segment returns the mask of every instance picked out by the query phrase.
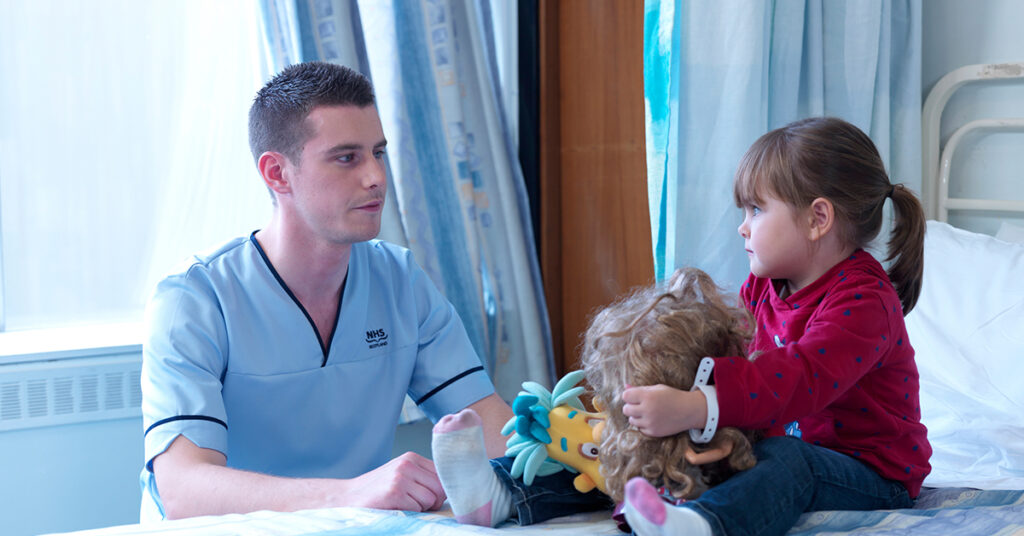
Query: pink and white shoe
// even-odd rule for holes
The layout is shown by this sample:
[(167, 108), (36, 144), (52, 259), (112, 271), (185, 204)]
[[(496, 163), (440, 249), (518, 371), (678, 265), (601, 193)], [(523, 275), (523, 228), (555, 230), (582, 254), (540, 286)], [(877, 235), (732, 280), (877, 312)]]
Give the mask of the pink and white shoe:
[(628, 481), (625, 487), (625, 500), (623, 511), (627, 521), (634, 532), (641, 536), (654, 536), (686, 534), (692, 536), (711, 536), (711, 525), (693, 509), (667, 505), (654, 487), (641, 477), (634, 477)]

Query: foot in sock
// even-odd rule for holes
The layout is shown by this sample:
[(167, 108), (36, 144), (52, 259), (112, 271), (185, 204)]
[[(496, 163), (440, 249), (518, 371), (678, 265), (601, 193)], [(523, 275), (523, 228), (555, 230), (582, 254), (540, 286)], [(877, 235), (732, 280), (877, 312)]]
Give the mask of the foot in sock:
[(511, 513), (511, 494), (501, 482), (491, 467), (485, 449), (481, 419), (477, 413), (469, 408), (461, 412), (443, 417), (433, 428), (432, 453), (434, 464), (456, 519), (461, 523), (492, 527), (507, 519)]
[(627, 482), (625, 489), (625, 504), (623, 511), (630, 526), (638, 536), (652, 536), (676, 534), (685, 534), (695, 536), (711, 536), (711, 526), (702, 516), (692, 509), (683, 507), (668, 507), (652, 485), (641, 477), (635, 477)]

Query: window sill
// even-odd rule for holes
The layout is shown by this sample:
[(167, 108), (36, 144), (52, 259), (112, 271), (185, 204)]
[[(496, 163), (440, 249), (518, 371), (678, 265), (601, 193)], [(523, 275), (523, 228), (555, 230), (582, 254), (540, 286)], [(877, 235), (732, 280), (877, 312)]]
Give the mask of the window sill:
[(143, 323), (126, 323), (94, 325), (6, 332), (0, 333), (0, 365), (35, 362), (71, 358), (87, 357), (99, 354), (113, 355), (140, 351), (143, 338)]

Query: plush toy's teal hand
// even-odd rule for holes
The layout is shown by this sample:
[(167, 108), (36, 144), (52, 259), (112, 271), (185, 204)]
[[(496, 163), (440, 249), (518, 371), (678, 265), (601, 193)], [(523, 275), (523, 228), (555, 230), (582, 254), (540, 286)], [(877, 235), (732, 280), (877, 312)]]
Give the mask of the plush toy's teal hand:
[[(514, 419), (515, 423), (513, 429), (520, 436), (547, 444), (551, 443), (552, 439), (546, 429), (551, 425), (547, 409), (537, 404), (539, 398), (532, 394), (520, 393), (512, 403), (512, 408), (515, 415)], [(507, 424), (502, 432), (507, 435), (510, 431)]]
[(531, 394), (521, 393), (513, 400), (512, 407), (513, 411), (517, 416), (527, 414), (536, 403), (538, 402), (539, 398)]

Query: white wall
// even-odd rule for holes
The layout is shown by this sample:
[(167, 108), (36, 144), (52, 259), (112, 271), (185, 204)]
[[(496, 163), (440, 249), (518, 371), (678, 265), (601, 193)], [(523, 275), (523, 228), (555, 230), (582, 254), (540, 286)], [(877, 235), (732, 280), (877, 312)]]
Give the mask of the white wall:
[(142, 466), (143, 451), (141, 417), (0, 432), (0, 534), (16, 536), (87, 529), (138, 522), (140, 497), (139, 472)]
[[(923, 36), (922, 71), (923, 99), (943, 74), (962, 66), (983, 63), (1024, 62), (1024, 2), (1017, 0), (927, 0), (923, 2)], [(950, 184), (950, 196), (1024, 200), (1024, 133), (1005, 132), (1001, 133), (976, 133), (965, 138), (953, 159)], [(971, 120), (985, 118), (1008, 117), (1024, 118), (1024, 80), (982, 86), (970, 84), (959, 89), (950, 100), (943, 118), (940, 142), (945, 142), (956, 128)], [(950, 222), (958, 226), (989, 233), (996, 232), (998, 221), (996, 216), (958, 211), (950, 214)]]

